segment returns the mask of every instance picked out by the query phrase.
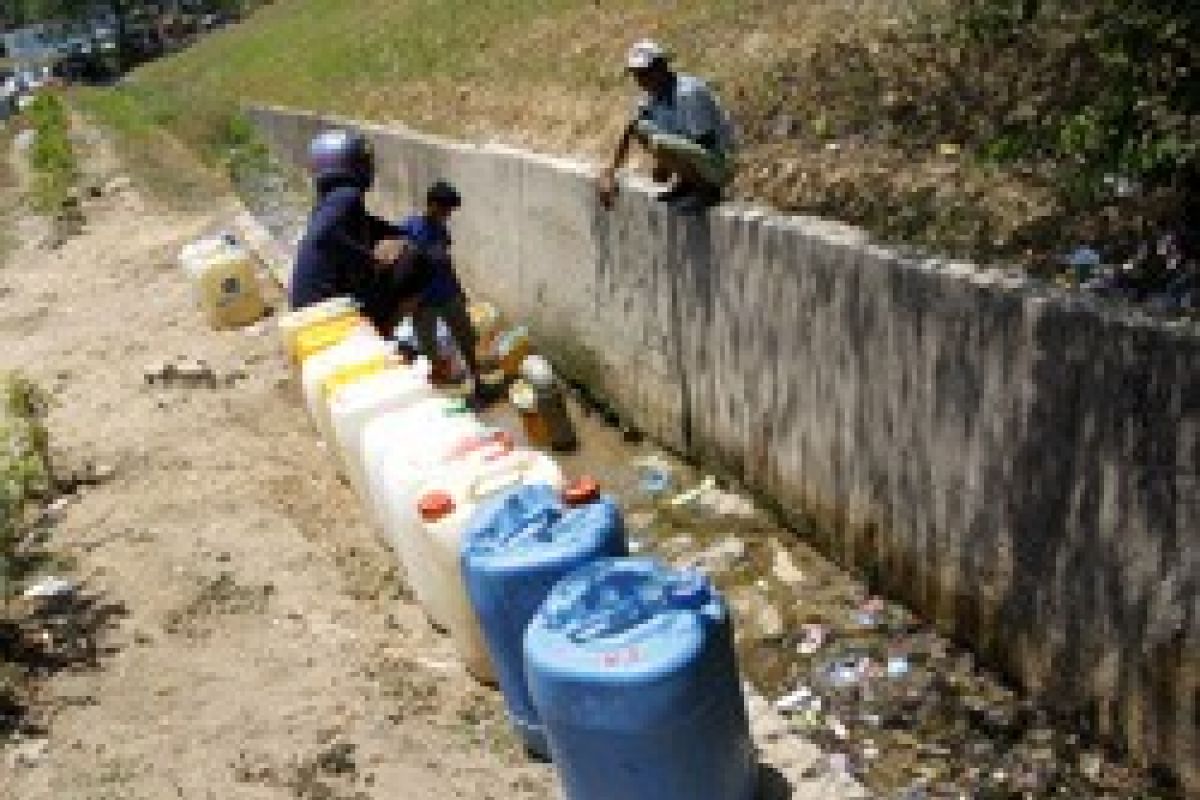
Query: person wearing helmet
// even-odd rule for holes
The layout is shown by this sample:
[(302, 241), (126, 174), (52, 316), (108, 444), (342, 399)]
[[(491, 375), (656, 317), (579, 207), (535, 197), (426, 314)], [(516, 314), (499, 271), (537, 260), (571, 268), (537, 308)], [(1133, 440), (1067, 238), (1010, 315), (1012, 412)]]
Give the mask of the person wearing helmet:
[(600, 199), (606, 207), (611, 205), (618, 190), (616, 175), (627, 159), (631, 145), (636, 141), (653, 156), (655, 181), (673, 184), (658, 197), (681, 210), (699, 210), (720, 202), (725, 187), (731, 182), (734, 172), (733, 157), (735, 146), (732, 124), (711, 89), (699, 78), (678, 73), (671, 68), (669, 54), (658, 44), (648, 39), (634, 43), (627, 55), (626, 68), (643, 92), (634, 117), (622, 135), (611, 163), (601, 175), (599, 187)]
[(413, 325), (418, 349), (438, 367), (440, 363), (437, 341), (437, 328), (439, 320), (445, 324), (468, 369), (475, 391), (475, 400), (483, 401), (482, 384), (476, 356), (477, 336), (469, 316), (464, 291), (454, 270), (450, 254), (451, 238), (448, 224), (452, 215), (461, 205), (461, 198), (457, 190), (445, 180), (439, 180), (428, 188), (424, 213), (413, 214), (400, 223), (399, 229), (416, 250), (419, 259), (427, 261), (427, 279), (413, 314)]
[(289, 290), (289, 301), (293, 310), (339, 296), (349, 296), (358, 301), (364, 314), (384, 336), (391, 335), (401, 315), (401, 306), (418, 295), (423, 279), (419, 265), (401, 232), (392, 224), (367, 212), (365, 195), (374, 182), (375, 166), (371, 144), (360, 134), (346, 130), (328, 130), (315, 137), (310, 147), (310, 166), (316, 197), (305, 234), (300, 244)]

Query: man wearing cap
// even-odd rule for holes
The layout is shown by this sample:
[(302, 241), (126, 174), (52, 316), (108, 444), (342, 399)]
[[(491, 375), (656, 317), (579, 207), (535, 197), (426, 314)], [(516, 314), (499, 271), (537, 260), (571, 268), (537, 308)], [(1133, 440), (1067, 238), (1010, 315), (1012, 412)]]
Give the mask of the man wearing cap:
[(427, 281), (413, 314), (414, 332), (419, 350), (438, 367), (437, 325), (439, 319), (444, 322), (467, 366), (474, 384), (476, 398), (481, 397), (481, 384), (476, 355), (477, 338), (469, 316), (464, 292), (453, 268), (450, 252), (451, 240), (448, 224), (453, 213), (461, 204), (461, 197), (454, 186), (441, 179), (428, 188), (424, 213), (411, 215), (400, 223), (399, 231), (416, 249), (417, 257), (426, 267)]
[(642, 40), (633, 45), (627, 55), (627, 69), (644, 92), (634, 118), (626, 128), (618, 144), (611, 164), (601, 175), (599, 191), (602, 202), (608, 207), (617, 193), (616, 171), (624, 165), (633, 141), (640, 143), (654, 158), (654, 179), (674, 184), (658, 197), (681, 210), (699, 210), (720, 202), (723, 190), (731, 182), (734, 172), (733, 154), (735, 145), (732, 124), (713, 93), (704, 81), (692, 76), (677, 73), (671, 68), (669, 54), (654, 41)]

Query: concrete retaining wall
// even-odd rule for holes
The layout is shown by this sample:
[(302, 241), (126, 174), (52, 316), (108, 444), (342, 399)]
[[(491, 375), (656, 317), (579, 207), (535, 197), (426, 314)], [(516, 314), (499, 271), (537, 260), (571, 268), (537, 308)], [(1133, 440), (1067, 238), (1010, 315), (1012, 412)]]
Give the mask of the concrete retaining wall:
[[(1143, 760), (1170, 766), (1200, 789), (1200, 593), (1200, 336), (1196, 331), (1096, 308), (1088, 301), (958, 265), (905, 259), (841, 225), (732, 206), (698, 219), (669, 214), (641, 188), (627, 187), (613, 212), (598, 208), (589, 174), (579, 165), (497, 147), (451, 143), (400, 130), (363, 127), (377, 145), (380, 167), (377, 208), (392, 215), (411, 209), (433, 177), (448, 177), (467, 201), (455, 221), (456, 251), (466, 282), (533, 327), (543, 348), (665, 444), (733, 471), (815, 532), (832, 555), (874, 573), (887, 589), (954, 631), (1032, 690), (1070, 713), (1082, 713)], [(279, 157), (300, 164), (310, 136), (325, 123), (316, 116), (258, 108), (251, 116)]]

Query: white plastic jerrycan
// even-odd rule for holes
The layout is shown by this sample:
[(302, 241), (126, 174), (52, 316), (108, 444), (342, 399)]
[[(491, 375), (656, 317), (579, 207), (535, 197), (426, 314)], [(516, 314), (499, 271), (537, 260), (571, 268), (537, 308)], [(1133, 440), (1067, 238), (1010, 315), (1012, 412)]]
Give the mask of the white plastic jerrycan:
[(428, 360), (421, 358), (411, 365), (392, 366), (342, 387), (328, 395), (328, 406), (334, 440), (344, 468), (361, 501), (369, 504), (369, 494), (363, 457), (362, 438), (363, 431), (371, 420), (386, 413), (401, 411), (435, 395), (429, 380), (430, 366)]
[(303, 363), (301, 369), (301, 380), (305, 404), (314, 422), (318, 424), (323, 385), (326, 380), (342, 369), (373, 360), (385, 359), (393, 353), (393, 347), (373, 330), (357, 329), (348, 338), (309, 357)]
[[(365, 457), (370, 473), (370, 490), (384, 536), (396, 553), (407, 575), (410, 587), (418, 598), (427, 598), (432, 591), (428, 584), (431, 574), (425, 563), (418, 500), (423, 484), (450, 462), (481, 452), (505, 452), (513, 446), (511, 434), (485, 428), (474, 415), (457, 414), (446, 417), (444, 404), (440, 410), (426, 400), (420, 405), (397, 415), (389, 415), (370, 424), (364, 433)], [(430, 616), (435, 625), (446, 627), (445, 621)], [(393, 443), (383, 448), (379, 444), (385, 441)]]
[(531, 450), (505, 448), (498, 452), (479, 453), (449, 463), (423, 485), (418, 502), (423, 536), (417, 539), (419, 566), (428, 572), (428, 596), (420, 598), (433, 619), (444, 624), (468, 670), (481, 681), (492, 681), (494, 675), (485, 639), (468, 595), (461, 568), (462, 539), (466, 524), (479, 506), (503, 491), (520, 484), (545, 484), (557, 489), (563, 485), (563, 476), (556, 462), (547, 455)]
[(394, 494), (394, 487), (384, 485), (384, 471), (391, 462), (396, 462), (393, 470), (402, 476), (422, 475), (413, 479), (417, 485), (412, 491), (416, 491), (432, 463), (438, 463), (455, 448), (462, 437), (482, 434), (487, 428), (468, 408), (464, 401), (435, 395), (398, 411), (389, 411), (366, 421), (360, 436), (361, 456), (372, 514), (379, 527), (384, 531), (386, 514), (384, 500), (385, 490)]

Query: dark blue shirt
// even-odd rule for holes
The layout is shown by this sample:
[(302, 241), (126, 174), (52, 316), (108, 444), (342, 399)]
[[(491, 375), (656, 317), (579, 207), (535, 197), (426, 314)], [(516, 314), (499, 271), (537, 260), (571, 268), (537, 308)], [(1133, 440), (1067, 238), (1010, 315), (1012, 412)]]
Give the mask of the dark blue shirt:
[(400, 223), (399, 230), (403, 236), (416, 245), (428, 267), (426, 282), (421, 298), (428, 304), (444, 304), (462, 296), (463, 291), (453, 267), (450, 253), (451, 239), (449, 231), (445, 225), (425, 215), (417, 214), (408, 217)]
[(395, 323), (399, 301), (413, 293), (413, 287), (398, 274), (388, 274), (375, 268), (373, 250), (380, 240), (402, 235), (395, 226), (367, 212), (362, 187), (344, 184), (331, 187), (320, 195), (312, 211), (306, 233), (300, 244), (289, 290), (290, 305), (294, 309), (314, 304), (334, 297), (350, 296), (359, 302), (365, 315), (385, 334)]

